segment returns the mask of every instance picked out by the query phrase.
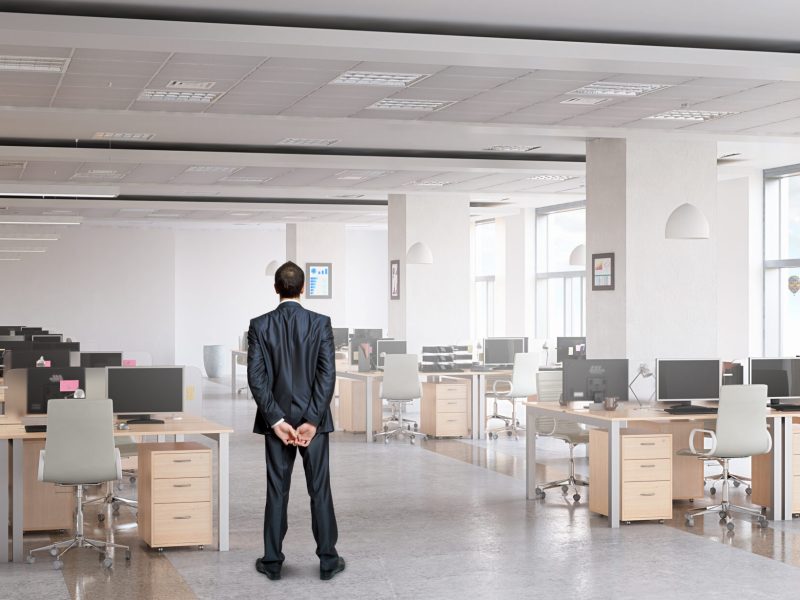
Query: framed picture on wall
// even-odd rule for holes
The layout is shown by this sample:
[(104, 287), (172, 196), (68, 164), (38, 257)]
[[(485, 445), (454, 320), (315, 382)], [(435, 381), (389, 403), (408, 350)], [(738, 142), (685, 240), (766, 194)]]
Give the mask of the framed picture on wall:
[(307, 277), (306, 284), (306, 298), (311, 299), (332, 299), (332, 263), (306, 263), (306, 273)]
[(400, 299), (400, 260), (390, 260), (390, 300), (396, 300)]
[(614, 253), (592, 254), (592, 291), (615, 290), (614, 258)]

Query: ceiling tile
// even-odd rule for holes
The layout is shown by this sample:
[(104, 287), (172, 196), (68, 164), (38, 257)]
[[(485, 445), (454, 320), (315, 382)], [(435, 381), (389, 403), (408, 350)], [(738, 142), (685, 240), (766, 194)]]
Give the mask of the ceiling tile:
[(106, 75), (137, 76), (150, 76), (154, 74), (159, 67), (161, 63), (149, 62), (131, 62), (100, 60), (94, 60), (72, 59), (69, 64), (67, 73), (72, 74)]
[(50, 103), (50, 97), (35, 97), (13, 96), (0, 96), (0, 106), (11, 107), (47, 107)]
[(0, 71), (0, 89), (5, 85), (57, 85), (61, 76), (59, 73), (15, 72), (5, 71)]
[(279, 67), (273, 67), (268, 63), (264, 66), (259, 68), (247, 77), (247, 81), (265, 81), (288, 82), (314, 84), (320, 86), (328, 83), (340, 74), (341, 70), (327, 70), (295, 69)]
[(169, 102), (147, 101), (137, 101), (131, 106), (131, 110), (144, 111), (182, 112), (189, 113), (195, 113), (202, 112), (209, 108), (210, 104), (206, 103), (186, 102)]
[(90, 49), (76, 48), (72, 59), (77, 59), (109, 61), (125, 61), (150, 62), (162, 63), (171, 55), (167, 52), (141, 51), (131, 51), (111, 49)]
[(124, 76), (102, 75), (72, 74), (68, 72), (64, 77), (61, 83), (61, 86), (95, 88), (132, 89), (141, 90), (150, 80), (150, 76)]
[(35, 46), (17, 46), (0, 44), (0, 55), (24, 56), (47, 57), (57, 57), (64, 58), (69, 57), (72, 51), (71, 48)]
[(166, 183), (184, 171), (188, 167), (184, 165), (146, 164), (135, 167), (124, 179), (124, 183)]
[(22, 175), (22, 179), (28, 181), (67, 181), (77, 170), (81, 166), (81, 162), (30, 161)]
[(62, 85), (58, 90), (56, 97), (58, 99), (74, 99), (79, 98), (98, 99), (107, 101), (114, 100), (126, 100), (129, 102), (133, 101), (139, 94), (139, 90), (122, 88), (106, 88), (96, 89), (84, 87), (75, 87)]
[(168, 66), (176, 63), (200, 65), (224, 65), (249, 68), (253, 68), (264, 61), (267, 57), (255, 56), (240, 56), (217, 54), (203, 54), (181, 53), (176, 53), (169, 59)]
[(270, 57), (265, 66), (271, 68), (294, 69), (308, 69), (333, 72), (335, 71), (342, 72), (348, 70), (353, 70), (359, 61), (332, 60), (305, 58), (296, 58)]
[(117, 110), (124, 110), (130, 105), (130, 100), (105, 100), (98, 98), (93, 98), (89, 96), (82, 98), (62, 98), (58, 97), (53, 100), (52, 107), (63, 108), (94, 109)]

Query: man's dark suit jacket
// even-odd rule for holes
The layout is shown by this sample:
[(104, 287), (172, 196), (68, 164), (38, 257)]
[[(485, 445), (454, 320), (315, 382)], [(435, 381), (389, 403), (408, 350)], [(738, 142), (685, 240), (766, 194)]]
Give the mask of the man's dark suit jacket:
[(316, 426), (318, 433), (328, 433), (334, 430), (330, 406), (336, 382), (334, 341), (330, 318), (305, 309), (298, 302), (283, 302), (275, 310), (251, 320), (248, 335), (248, 383), (258, 407), (253, 432), (261, 434), (272, 433), (272, 426), (282, 419), (295, 428), (306, 422)]

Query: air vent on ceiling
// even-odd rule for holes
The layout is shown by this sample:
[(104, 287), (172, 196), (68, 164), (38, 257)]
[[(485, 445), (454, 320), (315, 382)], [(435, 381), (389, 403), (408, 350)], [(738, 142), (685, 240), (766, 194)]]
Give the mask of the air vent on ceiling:
[(678, 121), (701, 122), (712, 120), (724, 117), (738, 114), (738, 112), (720, 111), (693, 110), (689, 109), (679, 109), (667, 111), (646, 117), (647, 120), (671, 120)]
[(579, 88), (569, 92), (570, 95), (597, 96), (630, 97), (636, 97), (654, 92), (671, 86), (666, 84), (648, 83), (633, 83), (606, 81), (598, 81)]
[(156, 135), (152, 133), (124, 132), (96, 132), (92, 137), (99, 140), (131, 141), (151, 141)]
[(138, 97), (139, 101), (181, 102), (196, 103), (205, 103), (209, 104), (215, 101), (222, 94), (217, 92), (159, 89), (145, 89)]
[(577, 105), (596, 105), (605, 102), (609, 100), (609, 98), (599, 97), (579, 97), (575, 96), (561, 101), (560, 103), (564, 104)]
[(367, 107), (367, 109), (384, 110), (402, 110), (413, 111), (432, 112), (440, 110), (455, 104), (455, 101), (444, 101), (417, 99), (396, 98), (384, 98)]
[(209, 90), (216, 85), (216, 81), (194, 81), (172, 80), (164, 87), (171, 89), (178, 89), (201, 90)]
[(346, 71), (329, 83), (331, 84), (342, 85), (363, 85), (393, 87), (408, 87), (428, 77), (428, 74), (408, 73), (377, 72), (369, 71)]

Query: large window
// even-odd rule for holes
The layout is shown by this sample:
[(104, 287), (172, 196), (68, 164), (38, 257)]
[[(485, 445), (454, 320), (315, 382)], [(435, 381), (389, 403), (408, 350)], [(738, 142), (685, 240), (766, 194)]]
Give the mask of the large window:
[(769, 355), (779, 354), (783, 356), (800, 355), (800, 164), (790, 167), (765, 172), (765, 278), (765, 353)]
[(536, 337), (550, 339), (560, 336), (585, 336), (585, 266), (570, 265), (570, 257), (578, 245), (585, 244), (586, 215), (584, 202), (537, 209), (536, 226)]
[(475, 259), (474, 270), (475, 325), (476, 339), (480, 340), (494, 335), (494, 291), (496, 271), (496, 234), (494, 221), (478, 222), (475, 227)]

